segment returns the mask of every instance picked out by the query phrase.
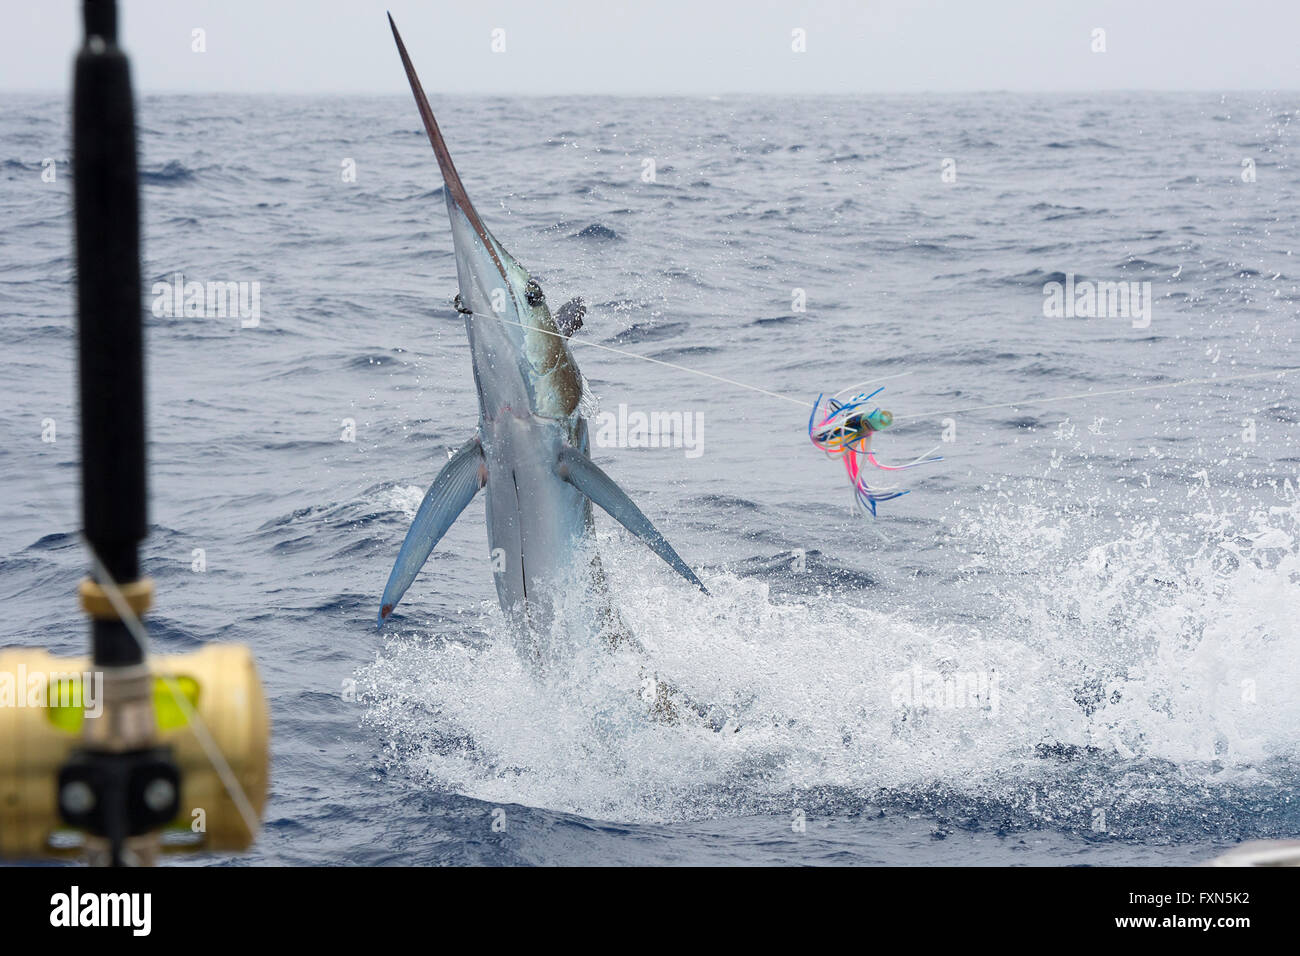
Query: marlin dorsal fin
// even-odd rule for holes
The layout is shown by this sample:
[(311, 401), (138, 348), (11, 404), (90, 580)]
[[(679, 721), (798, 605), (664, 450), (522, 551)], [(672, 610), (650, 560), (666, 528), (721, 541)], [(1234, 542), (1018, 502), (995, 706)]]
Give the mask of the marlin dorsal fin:
[(554, 317), (558, 331), (566, 337), (571, 336), (583, 326), (583, 319), (587, 310), (584, 300), (580, 297), (576, 297), (559, 307)]

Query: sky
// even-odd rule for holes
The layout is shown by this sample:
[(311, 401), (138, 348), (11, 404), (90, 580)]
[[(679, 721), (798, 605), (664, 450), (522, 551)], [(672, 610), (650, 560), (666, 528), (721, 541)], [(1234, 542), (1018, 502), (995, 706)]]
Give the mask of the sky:
[[(139, 92), (405, 93), (406, 89), (384, 13), (391, 10), (427, 88), (441, 92), (528, 94), (608, 93), (629, 94), (815, 93), (1150, 90), (1300, 90), (1300, 3), (1295, 0), (788, 0), (386, 0), (119, 0), (120, 39), (131, 58)], [(81, 40), (80, 0), (1, 0), (0, 91), (65, 91), (69, 88), (71, 59)], [(795, 30), (804, 31), (804, 51), (796, 52)], [(1099, 29), (1104, 31), (1104, 52), (1094, 50)], [(194, 30), (201, 30), (204, 50), (197, 53)]]

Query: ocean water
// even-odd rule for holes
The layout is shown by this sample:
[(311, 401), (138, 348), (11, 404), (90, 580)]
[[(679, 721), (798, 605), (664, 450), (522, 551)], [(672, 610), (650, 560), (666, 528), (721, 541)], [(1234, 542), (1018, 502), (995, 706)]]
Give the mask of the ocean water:
[[(432, 102), (472, 199), (499, 240), (542, 279), (552, 305), (581, 294), (591, 306), (574, 351), (601, 409), (700, 415), (699, 447), (599, 447), (594, 453), (709, 584), (711, 598), (695, 592), (602, 515), (597, 540), (620, 609), (646, 655), (581, 643), (541, 674), (521, 663), (496, 605), (480, 500), (451, 528), (382, 635), (373, 627), (380, 593), (422, 491), (477, 417), (439, 174), (410, 98), (143, 96), (139, 103), (145, 281), (258, 282), (260, 318), (156, 316), (146, 288), (152, 504), (145, 563), (160, 589), (150, 625), (157, 653), (234, 640), (254, 647), (272, 704), (272, 790), (252, 863), (632, 863), (1149, 864), (1202, 861), (1238, 841), (1300, 833), (1300, 520), (1296, 393), (1299, 286), (1295, 94), (957, 95), (787, 99), (433, 98)], [(73, 594), (86, 565), (79, 529), (67, 100), (7, 94), (0, 118), (0, 287), (3, 642), (81, 652), (86, 631)], [(868, 519), (853, 514), (842, 468), (807, 443), (808, 407), (584, 343), (635, 353), (802, 401), (875, 379), (898, 423), (875, 442), (883, 462), (907, 461), (937, 445), (945, 459), (897, 478), (911, 492)], [(1068, 280), (1150, 283), (1150, 319), (1044, 316), (1044, 285)], [(636, 694), (647, 670), (711, 706), (725, 728), (650, 720)]]

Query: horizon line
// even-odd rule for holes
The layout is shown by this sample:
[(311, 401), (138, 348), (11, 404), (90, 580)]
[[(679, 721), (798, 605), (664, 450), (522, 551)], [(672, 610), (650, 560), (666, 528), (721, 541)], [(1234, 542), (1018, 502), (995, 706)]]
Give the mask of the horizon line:
[[(655, 97), (708, 98), (732, 96), (802, 97), (811, 96), (888, 96), (911, 95), (944, 96), (971, 95), (1084, 95), (1149, 93), (1160, 94), (1237, 94), (1241, 93), (1300, 96), (1300, 88), (1292, 89), (1259, 87), (1167, 88), (1153, 87), (1116, 87), (1099, 89), (1034, 89), (1000, 88), (960, 90), (956, 89), (906, 89), (777, 91), (765, 90), (721, 90), (709, 92), (660, 91), (597, 92), (560, 91), (553, 92), (440, 90), (440, 95), (461, 96), (507, 97), (529, 99), (592, 97), (607, 98), (648, 98)], [(135, 95), (200, 96), (305, 96), (400, 97), (410, 94), (403, 90), (305, 90), (297, 89), (275, 90), (195, 90), (159, 88), (136, 88)], [(71, 86), (64, 88), (40, 88), (22, 87), (0, 88), (0, 94), (67, 95), (71, 93)]]

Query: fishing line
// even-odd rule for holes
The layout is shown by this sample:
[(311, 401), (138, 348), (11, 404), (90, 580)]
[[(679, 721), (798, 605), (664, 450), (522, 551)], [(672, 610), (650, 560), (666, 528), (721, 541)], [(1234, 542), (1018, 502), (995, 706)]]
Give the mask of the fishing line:
[[(488, 318), (502, 323), (516, 326), (527, 331), (534, 331), (557, 337), (572, 344), (601, 349), (612, 353), (645, 361), (728, 384), (807, 408), (809, 404), (808, 400), (795, 398), (722, 376), (644, 355), (586, 340), (574, 339), (560, 332), (535, 327), (494, 315), (486, 315), (479, 313), (470, 313), (476, 318)], [(912, 374), (909, 371), (894, 375), (871, 380), (873, 382), (889, 381)]]
[[(1048, 404), (1198, 385), (1205, 385), (1291, 374), (1300, 370), (1296, 368), (1242, 374), (1027, 399), (1013, 402), (993, 403), (957, 409), (894, 416), (879, 408), (868, 411), (871, 399), (884, 389), (878, 388), (869, 394), (862, 392), (840, 399), (865, 385), (895, 380), (911, 374), (904, 372), (851, 385), (838, 391), (828, 398), (822, 392), (814, 402), (808, 425), (809, 437), (813, 445), (831, 457), (840, 458), (854, 494), (854, 508), (857, 513), (877, 515), (877, 504), (901, 497), (909, 492), (894, 486), (868, 485), (862, 466), (868, 464), (882, 471), (896, 472), (943, 460), (935, 454), (939, 446), (903, 464), (887, 465), (877, 459), (871, 445), (875, 434), (897, 422), (912, 421), (995, 409)], [(491, 319), (523, 329), (541, 332), (578, 345), (585, 345), (716, 381), (804, 407), (805, 401), (730, 378), (599, 343), (574, 339), (563, 333), (534, 327), (499, 315), (470, 312), (471, 317)], [(824, 399), (827, 403), (826, 413), (819, 415)]]
[(1037, 405), (1097, 397), (1119, 395), (1147, 391), (1185, 387), (1191, 385), (1204, 385), (1272, 376), (1283, 376), (1300, 371), (1300, 366), (1272, 371), (1248, 373), (1238, 375), (1196, 379), (1189, 379), (1173, 382), (1109, 390), (1085, 392), (1053, 397), (1034, 398), (1013, 402), (998, 403), (957, 409), (894, 416), (894, 421), (917, 420), (999, 408), (1015, 408), (1027, 405)]
[[(1236, 381), (1273, 376), (1283, 376), (1300, 372), (1300, 366), (1278, 370), (1212, 378), (1189, 379), (1176, 382), (1036, 398), (955, 409), (893, 416), (893, 422), (913, 421), (978, 411), (1053, 403), (1090, 398)], [(734, 386), (804, 407), (809, 405), (808, 401), (768, 390), (729, 378), (633, 352), (585, 340), (571, 338), (559, 332), (535, 328), (500, 316), (471, 313), (476, 318), (488, 318), (529, 331), (536, 331), (563, 339), (571, 344), (596, 348), (616, 354), (652, 363)], [(869, 380), (836, 392), (836, 397), (864, 385), (895, 380), (913, 373), (903, 372), (895, 375)]]

